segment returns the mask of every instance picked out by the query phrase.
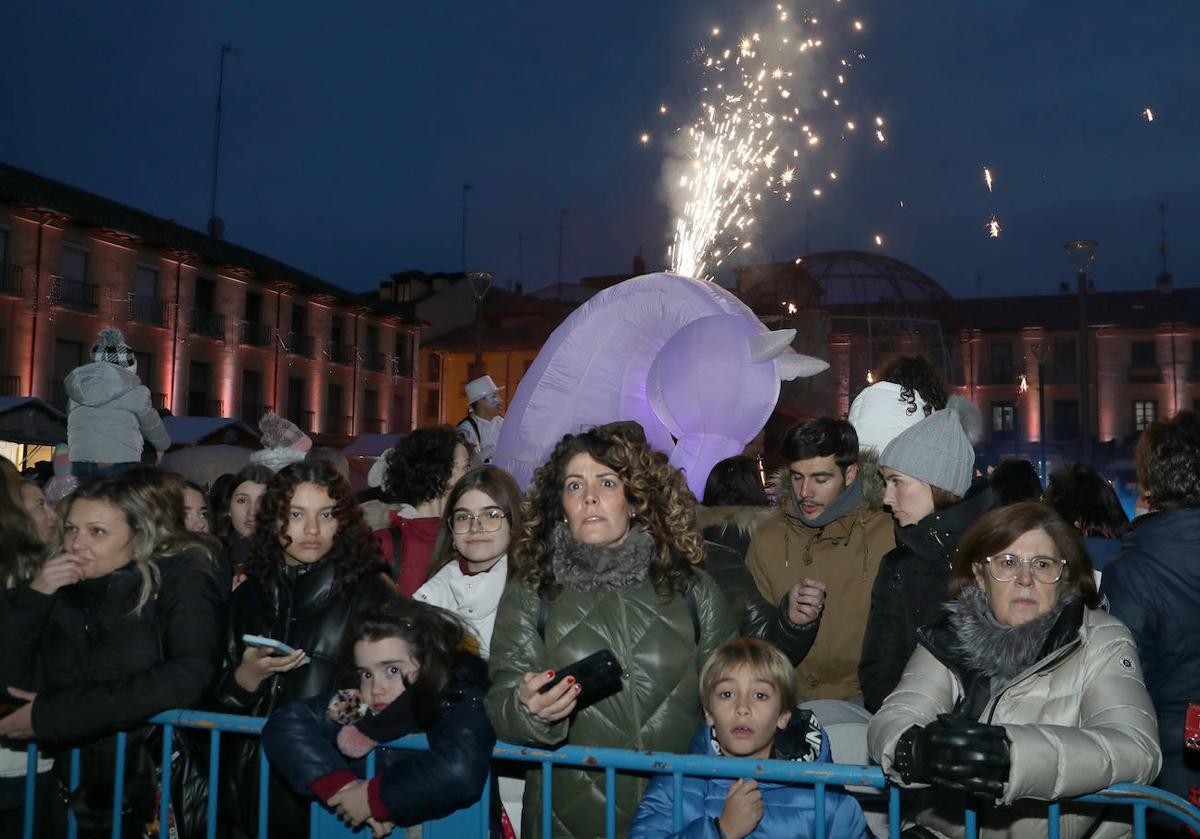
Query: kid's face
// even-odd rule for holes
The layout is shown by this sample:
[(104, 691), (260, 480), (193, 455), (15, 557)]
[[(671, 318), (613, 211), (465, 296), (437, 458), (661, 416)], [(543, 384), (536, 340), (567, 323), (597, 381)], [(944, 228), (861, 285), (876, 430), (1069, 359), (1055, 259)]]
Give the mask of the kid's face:
[(192, 532), (209, 533), (209, 512), (207, 502), (203, 494), (187, 486), (183, 491), (186, 528)]
[(401, 695), (406, 690), (406, 680), (410, 682), (418, 676), (419, 668), (406, 641), (395, 636), (373, 641), (364, 639), (356, 642), (354, 649), (355, 663), (359, 673), (359, 688), (362, 698), (376, 712), (380, 712)]
[(317, 562), (326, 556), (332, 548), (339, 525), (334, 513), (336, 503), (323, 486), (305, 482), (296, 486), (288, 509), (285, 514), (287, 518), (286, 532), (287, 540), (281, 539), (285, 554), (284, 558), (287, 565), (309, 564)]
[(771, 682), (760, 678), (747, 667), (741, 667), (729, 673), (717, 683), (708, 699), (708, 708), (705, 712), (706, 721), (714, 730), (722, 751), (725, 755), (738, 757), (769, 758), (776, 731), (784, 729), (790, 720), (791, 709), (783, 710), (778, 690)]
[(266, 489), (266, 485), (252, 481), (245, 481), (235, 488), (230, 500), (230, 511), (231, 523), (236, 533), (245, 538), (249, 538), (253, 533), (255, 525), (255, 518), (260, 501)]

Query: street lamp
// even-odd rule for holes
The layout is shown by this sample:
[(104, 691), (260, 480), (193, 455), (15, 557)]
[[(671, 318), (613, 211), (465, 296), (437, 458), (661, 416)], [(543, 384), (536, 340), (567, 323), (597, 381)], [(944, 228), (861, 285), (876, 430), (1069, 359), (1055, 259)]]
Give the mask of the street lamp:
[(468, 376), (468, 380), (473, 380), (485, 374), (485, 366), (482, 360), (482, 303), (493, 282), (493, 275), (488, 272), (468, 272), (467, 277), (475, 302), (475, 316), (476, 336), (475, 357)]
[(1079, 324), (1079, 354), (1080, 419), (1081, 437), (1081, 461), (1091, 464), (1090, 413), (1089, 345), (1087, 319), (1087, 270), (1093, 259), (1099, 243), (1093, 240), (1077, 240), (1069, 242), (1064, 245), (1070, 264), (1076, 273), (1077, 281)]

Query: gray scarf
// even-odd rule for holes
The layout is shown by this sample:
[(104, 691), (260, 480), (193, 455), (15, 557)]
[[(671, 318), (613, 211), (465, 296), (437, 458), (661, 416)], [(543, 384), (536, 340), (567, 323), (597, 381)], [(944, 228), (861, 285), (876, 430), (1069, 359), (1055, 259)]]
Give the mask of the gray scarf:
[(621, 544), (613, 547), (600, 547), (579, 542), (571, 535), (569, 527), (562, 523), (556, 525), (551, 535), (552, 569), (557, 583), (567, 588), (580, 591), (614, 591), (642, 580), (647, 576), (650, 564), (657, 550), (652, 536), (648, 531), (631, 522), (629, 533)]
[(958, 597), (948, 603), (949, 622), (956, 638), (955, 648), (964, 658), (971, 669), (991, 679), (992, 693), (1007, 686), (1015, 676), (1036, 662), (1049, 634), (1063, 610), (1075, 597), (1067, 597), (1048, 612), (1018, 626), (1009, 626), (997, 620), (983, 591), (974, 584), (965, 588)]
[(853, 511), (864, 501), (862, 482), (857, 479), (846, 487), (838, 497), (813, 519), (806, 519), (800, 515), (799, 507), (789, 481), (787, 485), (787, 493), (791, 503), (790, 516), (796, 519), (805, 526), (815, 528), (821, 528)]

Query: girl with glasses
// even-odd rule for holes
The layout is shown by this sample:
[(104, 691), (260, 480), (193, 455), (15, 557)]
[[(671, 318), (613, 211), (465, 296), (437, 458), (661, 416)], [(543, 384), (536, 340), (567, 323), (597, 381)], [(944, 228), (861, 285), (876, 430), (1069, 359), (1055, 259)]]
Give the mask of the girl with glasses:
[[(1025, 502), (987, 512), (964, 535), (951, 572), (951, 597), (938, 620), (918, 630), (918, 645), (896, 690), (886, 700), (867, 731), (870, 754), (901, 785), (933, 787), (919, 797), (916, 822), (932, 836), (962, 836), (964, 791), (1005, 806), (978, 807), (980, 833), (988, 835), (1039, 835), (1046, 831), (1046, 802), (1085, 795), (1121, 782), (1149, 783), (1163, 764), (1153, 709), (1133, 639), (1127, 627), (1100, 607), (1090, 562), (1075, 530), (1045, 504)], [(1129, 828), (1096, 808), (1064, 801), (1063, 836), (1126, 836)]]
[(512, 533), (520, 530), (520, 490), (511, 476), (498, 467), (485, 466), (466, 473), (451, 489), (442, 515), (443, 529), (427, 581), (413, 595), (414, 599), (447, 609), (462, 618), (479, 640), (481, 656), (487, 659), (498, 605), (507, 580), (509, 546)]

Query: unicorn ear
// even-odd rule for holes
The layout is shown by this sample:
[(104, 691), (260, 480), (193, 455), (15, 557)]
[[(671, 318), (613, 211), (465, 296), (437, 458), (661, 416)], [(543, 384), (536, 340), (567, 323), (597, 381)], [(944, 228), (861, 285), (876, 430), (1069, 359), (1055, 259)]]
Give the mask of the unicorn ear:
[(790, 345), (796, 336), (796, 329), (781, 329), (758, 334), (747, 339), (752, 361), (757, 363), (767, 361), (781, 355)]
[(814, 376), (828, 369), (830, 363), (811, 356), (796, 353), (792, 350), (782, 354), (777, 360), (777, 367), (782, 381), (789, 381), (794, 379)]

